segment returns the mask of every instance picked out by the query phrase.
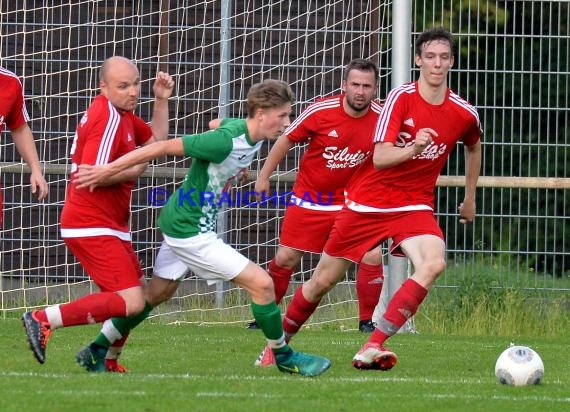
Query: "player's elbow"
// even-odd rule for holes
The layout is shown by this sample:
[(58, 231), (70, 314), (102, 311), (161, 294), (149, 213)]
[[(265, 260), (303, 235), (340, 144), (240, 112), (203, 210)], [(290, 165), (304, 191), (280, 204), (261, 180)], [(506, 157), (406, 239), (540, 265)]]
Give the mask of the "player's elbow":
[(379, 170), (383, 169), (387, 167), (385, 160), (379, 156), (374, 156), (373, 159), (373, 165), (376, 170)]

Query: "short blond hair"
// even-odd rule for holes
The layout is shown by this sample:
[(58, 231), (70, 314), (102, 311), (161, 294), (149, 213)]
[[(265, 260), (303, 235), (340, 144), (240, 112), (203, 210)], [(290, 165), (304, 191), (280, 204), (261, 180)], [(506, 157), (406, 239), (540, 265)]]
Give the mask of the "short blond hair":
[(248, 117), (253, 118), (257, 109), (260, 108), (270, 108), (279, 107), (293, 102), (293, 94), (289, 85), (285, 81), (271, 79), (267, 79), (259, 83), (254, 84), (250, 89), (247, 95), (247, 101)]

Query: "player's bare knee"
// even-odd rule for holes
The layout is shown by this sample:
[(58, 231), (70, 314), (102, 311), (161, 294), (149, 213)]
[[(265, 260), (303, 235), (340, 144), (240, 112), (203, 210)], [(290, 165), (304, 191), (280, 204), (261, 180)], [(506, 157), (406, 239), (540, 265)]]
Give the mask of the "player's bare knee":
[(274, 295), (274, 286), (272, 278), (268, 275), (266, 276), (259, 276), (256, 280), (255, 285), (253, 285), (256, 294), (266, 297), (270, 297)]
[(142, 287), (132, 287), (118, 292), (116, 293), (122, 297), (125, 302), (126, 308), (127, 316), (136, 315), (143, 311), (145, 305), (145, 301)]
[(155, 307), (168, 300), (174, 295), (176, 289), (171, 289), (165, 288), (167, 289), (163, 289), (154, 291), (148, 291), (146, 295), (146, 300), (154, 307)]
[(238, 285), (246, 290), (251, 296), (253, 302), (260, 304), (268, 303), (275, 299), (273, 280), (269, 274), (259, 266), (251, 262), (250, 262), (246, 268), (232, 280)]
[(434, 259), (427, 262), (426, 263), (425, 268), (426, 272), (430, 277), (434, 279), (438, 277), (439, 275), (445, 271), (446, 267), (446, 263), (445, 259), (441, 259), (437, 258), (439, 259)]
[(295, 254), (294, 254), (288, 249), (279, 248), (274, 258), (275, 262), (279, 267), (283, 268), (292, 269), (298, 264), (298, 260)]
[(333, 288), (337, 282), (330, 279), (330, 278), (323, 276), (312, 277), (311, 282), (314, 290), (320, 297), (324, 296), (327, 292)]
[(145, 306), (145, 301), (141, 294), (141, 296), (139, 297), (131, 297), (127, 299), (126, 298), (127, 315), (130, 316), (136, 315), (140, 314), (143, 310)]

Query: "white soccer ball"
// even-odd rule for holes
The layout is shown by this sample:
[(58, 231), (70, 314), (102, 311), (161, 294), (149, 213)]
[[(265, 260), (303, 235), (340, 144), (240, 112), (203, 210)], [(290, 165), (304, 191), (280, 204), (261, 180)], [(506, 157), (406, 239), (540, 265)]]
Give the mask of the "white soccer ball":
[(495, 369), (495, 374), (500, 383), (508, 385), (519, 386), (539, 384), (544, 376), (544, 367), (542, 359), (537, 352), (530, 348), (525, 346), (511, 346), (500, 354), (496, 362)]

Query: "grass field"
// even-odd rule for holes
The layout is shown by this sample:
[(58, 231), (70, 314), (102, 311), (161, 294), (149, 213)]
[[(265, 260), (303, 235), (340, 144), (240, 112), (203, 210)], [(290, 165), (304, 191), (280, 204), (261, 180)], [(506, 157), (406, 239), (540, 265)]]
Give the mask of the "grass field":
[(0, 411), (250, 411), (465, 411), (570, 411), (570, 337), (516, 337), (515, 343), (531, 346), (539, 352), (545, 364), (545, 376), (542, 384), (531, 387), (509, 387), (498, 384), (494, 376), (494, 363), (499, 354), (512, 340), (507, 337), (478, 337), (413, 334), (399, 334), (390, 339), (390, 346), (399, 356), (399, 364), (389, 372), (355, 370), (349, 362), (367, 336), (357, 331), (304, 330), (293, 341), (294, 348), (327, 356), (334, 364), (328, 372), (316, 378), (307, 378), (280, 373), (276, 368), (259, 368), (252, 365), (264, 342), (260, 332), (234, 326), (169, 325), (150, 321), (140, 326), (130, 339), (122, 360), (130, 370), (127, 374), (88, 374), (75, 364), (74, 355), (98, 330), (97, 325), (57, 330), (49, 341), (46, 364), (40, 366), (29, 351), (19, 320), (0, 320)]

